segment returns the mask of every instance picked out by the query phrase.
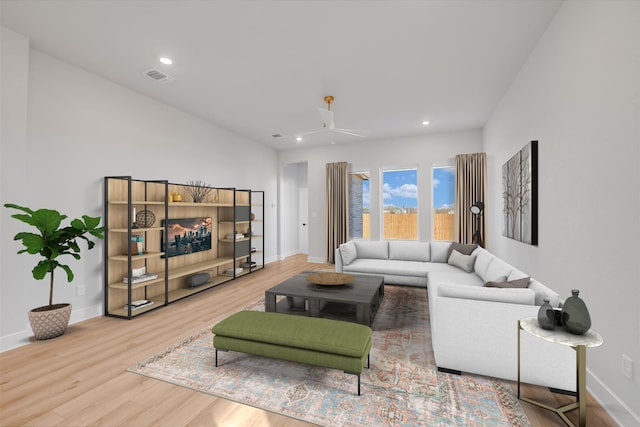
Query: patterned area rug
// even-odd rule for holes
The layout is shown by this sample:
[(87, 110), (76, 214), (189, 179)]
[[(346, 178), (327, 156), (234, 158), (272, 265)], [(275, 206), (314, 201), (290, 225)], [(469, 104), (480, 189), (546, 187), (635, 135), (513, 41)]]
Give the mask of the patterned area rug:
[[(508, 382), (472, 375), (454, 375), (436, 372), (430, 339), (426, 290), (408, 287), (386, 286), (384, 298), (373, 323), (373, 343), (370, 369), (364, 369), (362, 375), (362, 396), (357, 396), (357, 377), (339, 371), (230, 352), (219, 352), (219, 367), (215, 368), (210, 327), (139, 363), (128, 371), (324, 426), (504, 426), (531, 426)], [(250, 310), (263, 310), (264, 301), (260, 300), (246, 308)]]

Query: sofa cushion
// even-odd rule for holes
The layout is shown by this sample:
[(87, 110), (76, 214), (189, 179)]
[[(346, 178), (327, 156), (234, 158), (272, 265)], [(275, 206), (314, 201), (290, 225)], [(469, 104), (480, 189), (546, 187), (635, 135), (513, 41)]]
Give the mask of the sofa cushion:
[(529, 276), (524, 278), (511, 280), (511, 281), (498, 280), (494, 281), (490, 281), (485, 284), (485, 287), (508, 288), (528, 288), (530, 280)]
[(461, 253), (454, 249), (451, 254), (448, 260), (448, 264), (453, 265), (469, 273), (473, 271), (475, 260), (475, 256), (471, 255), (465, 255)]
[(418, 262), (414, 261), (387, 260), (367, 259), (362, 259), (358, 258), (342, 271), (350, 273), (364, 273), (382, 275), (413, 276), (426, 278), (430, 270), (431, 263)]
[(340, 252), (342, 259), (344, 265), (348, 265), (357, 258), (357, 252), (355, 244), (353, 241), (349, 241), (340, 245)]
[(549, 299), (551, 307), (559, 307), (561, 300), (559, 294), (552, 290), (547, 287), (533, 278), (530, 282), (528, 288), (534, 291), (535, 295), (535, 305), (539, 306), (543, 305), (544, 299)]
[(377, 241), (357, 240), (354, 241), (356, 247), (357, 255), (358, 259), (388, 259), (388, 241)]
[(445, 266), (449, 268), (446, 270), (430, 271), (428, 277), (428, 287), (436, 287), (442, 283), (451, 283), (476, 286), (481, 287), (483, 283), (477, 274), (469, 274), (458, 268), (447, 264), (441, 264), (433, 263), (430, 265), (439, 266)]
[(447, 263), (448, 259), (448, 251), (452, 243), (453, 242), (447, 241), (431, 241), (431, 262)]
[(456, 242), (452, 242), (451, 246), (449, 247), (448, 251), (447, 260), (450, 257), (453, 250), (457, 250), (460, 253), (464, 255), (471, 255), (472, 253), (478, 246), (477, 244), (464, 244)]
[(388, 242), (389, 248), (389, 260), (400, 260), (413, 261), (430, 262), (430, 242), (406, 241), (392, 240)]
[(508, 276), (514, 268), (501, 259), (496, 257), (495, 256), (493, 260), (489, 265), (486, 272), (485, 279), (486, 282), (493, 281), (498, 278), (502, 276)]
[(483, 248), (478, 248), (472, 253), (476, 256), (476, 260), (474, 266), (474, 272), (485, 282), (487, 281), (486, 276), (487, 270), (490, 264), (493, 260), (496, 257)]
[(481, 287), (448, 283), (444, 283), (437, 287), (438, 296), (442, 297), (461, 298), (467, 299), (529, 305), (534, 305), (535, 299), (535, 294), (531, 289), (521, 288), (506, 289)]

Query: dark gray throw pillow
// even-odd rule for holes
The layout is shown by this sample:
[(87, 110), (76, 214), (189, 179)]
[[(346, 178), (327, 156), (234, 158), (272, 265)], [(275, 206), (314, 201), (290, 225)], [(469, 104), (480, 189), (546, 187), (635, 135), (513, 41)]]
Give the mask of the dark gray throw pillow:
[(528, 288), (530, 280), (529, 276), (524, 278), (511, 280), (512, 281), (502, 281), (500, 282), (496, 281), (492, 281), (488, 282), (484, 285), (485, 287), (508, 288)]
[(448, 250), (447, 257), (447, 259), (449, 259), (453, 250), (455, 250), (464, 255), (469, 255), (476, 249), (478, 245), (476, 244), (464, 244), (456, 242), (453, 242)]

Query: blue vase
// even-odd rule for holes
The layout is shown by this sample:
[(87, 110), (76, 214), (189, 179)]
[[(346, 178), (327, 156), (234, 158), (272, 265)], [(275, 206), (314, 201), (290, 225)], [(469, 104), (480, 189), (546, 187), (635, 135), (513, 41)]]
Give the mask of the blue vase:
[(582, 335), (590, 329), (591, 325), (591, 321), (589, 313), (585, 303), (579, 296), (579, 290), (573, 288), (571, 297), (567, 298), (563, 306), (562, 313), (562, 322), (567, 332), (578, 335)]

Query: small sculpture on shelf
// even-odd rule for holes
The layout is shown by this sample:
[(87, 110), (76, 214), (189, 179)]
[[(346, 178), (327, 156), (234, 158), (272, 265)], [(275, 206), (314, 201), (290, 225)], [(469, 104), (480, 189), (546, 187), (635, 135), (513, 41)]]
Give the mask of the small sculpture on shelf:
[(185, 190), (190, 194), (193, 199), (194, 203), (201, 203), (205, 198), (213, 189), (206, 184), (205, 182), (197, 180), (198, 181), (188, 181), (186, 185), (184, 185)]

